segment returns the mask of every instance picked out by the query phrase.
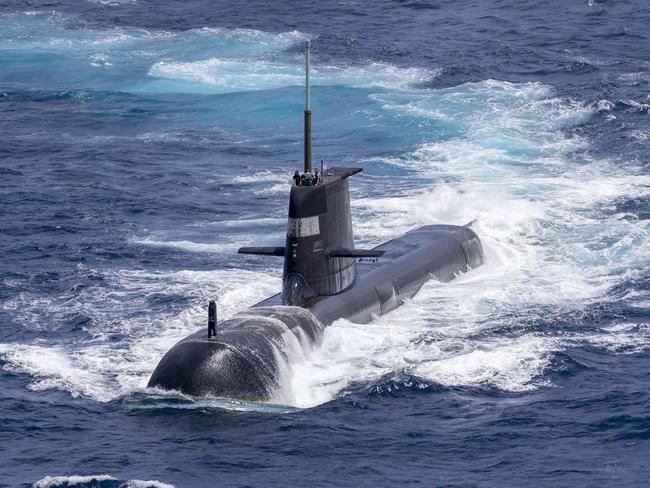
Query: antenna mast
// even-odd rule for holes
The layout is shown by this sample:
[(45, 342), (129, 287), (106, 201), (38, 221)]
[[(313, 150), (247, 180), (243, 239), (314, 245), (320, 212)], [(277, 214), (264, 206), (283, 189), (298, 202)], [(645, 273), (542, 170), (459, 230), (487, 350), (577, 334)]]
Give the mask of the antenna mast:
[(305, 41), (305, 52), (306, 92), (306, 104), (304, 114), (304, 169), (305, 173), (312, 171), (312, 137), (311, 116), (312, 114), (310, 108), (310, 64), (311, 66), (310, 40)]

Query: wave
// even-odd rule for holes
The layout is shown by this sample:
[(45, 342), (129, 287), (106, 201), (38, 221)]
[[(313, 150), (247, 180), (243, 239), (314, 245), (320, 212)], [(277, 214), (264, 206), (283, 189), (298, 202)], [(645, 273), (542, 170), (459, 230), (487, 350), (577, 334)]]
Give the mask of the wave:
[[(15, 67), (15, 74), (7, 70), (0, 80), (19, 82), (29, 69), (37, 70), (44, 85), (88, 87), (97, 90), (108, 90), (138, 93), (186, 93), (213, 94), (275, 89), (302, 84), (304, 76), (301, 56), (288, 52), (292, 47), (309, 38), (305, 33), (297, 32), (271, 33), (249, 29), (202, 28), (176, 32), (120, 27), (104, 30), (80, 29), (73, 19), (57, 12), (43, 13), (2, 14), (3, 25), (0, 29), (0, 39), (4, 46), (0, 59)], [(402, 68), (383, 63), (373, 63), (363, 66), (325, 66), (315, 63), (312, 82), (318, 85), (340, 85), (352, 87), (376, 87), (396, 89), (423, 82), (435, 76), (436, 72), (419, 68)], [(41, 76), (50, 70), (52, 76)]]
[[(563, 316), (607, 300), (610, 290), (624, 279), (628, 270), (648, 265), (648, 221), (624, 219), (607, 209), (621, 197), (645, 200), (650, 196), (650, 179), (604, 162), (577, 158), (589, 143), (569, 131), (589, 119), (591, 108), (556, 97), (551, 89), (539, 84), (516, 84), (492, 81), (424, 93), (383, 95), (388, 110), (417, 118), (434, 106), (455, 120), (456, 132), (449, 140), (425, 142), (411, 152), (386, 158), (374, 158), (366, 164), (383, 164), (427, 178), (437, 178), (437, 183), (413, 190), (411, 178), (391, 177), (391, 188), (380, 196), (353, 191), (355, 231), (360, 242), (377, 244), (418, 225), (434, 222), (465, 223), (472, 219), (486, 249), (487, 264), (447, 284), (429, 283), (406, 305), (368, 325), (357, 325), (341, 319), (326, 330), (322, 347), (294, 356), (276, 401), (285, 405), (309, 407), (337, 398), (352, 382), (378, 382), (385, 374), (402, 373), (439, 385), (473, 387), (488, 386), (512, 393), (548, 385), (546, 370), (553, 367), (553, 356), (580, 343), (611, 353), (639, 352), (650, 346), (647, 323), (620, 322), (587, 333), (550, 328), (539, 334), (530, 328), (541, 316), (562, 323)], [(279, 290), (279, 269), (272, 274), (241, 271), (147, 273), (140, 271), (97, 271), (103, 283), (68, 296), (48, 298), (24, 294), (2, 304), (4, 309), (21, 310), (22, 321), (31, 322), (30, 314), (46, 310), (54, 323), (70, 313), (86, 314), (93, 320), (89, 341), (72, 344), (4, 344), (0, 350), (6, 368), (32, 376), (31, 389), (57, 388), (106, 402), (143, 388), (158, 359), (173, 343), (203, 325), (205, 302), (219, 295), (220, 316), (225, 317)], [(141, 244), (204, 251), (223, 250), (185, 242), (144, 240)], [(152, 313), (151, 303), (180, 303), (163, 313)], [(109, 339), (117, 333), (124, 339), (116, 343)]]
[(47, 476), (33, 484), (33, 488), (77, 487), (81, 488), (86, 487), (125, 488), (173, 488), (175, 486), (155, 480), (133, 480), (121, 481), (111, 476), (105, 475), (91, 475), (87, 476), (77, 475), (69, 476)]
[[(581, 159), (589, 143), (570, 130), (589, 120), (591, 108), (570, 100), (558, 99), (550, 88), (537, 83), (515, 84), (490, 80), (411, 96), (382, 94), (387, 110), (401, 112), (406, 116), (439, 118), (438, 111), (454, 122), (456, 132), (449, 140), (426, 142), (416, 149), (399, 157), (373, 158), (368, 163), (392, 165), (427, 182), (428, 177), (438, 182), (433, 186), (412, 190), (413, 176), (392, 182), (392, 195), (354, 197), (355, 233), (364, 243), (377, 244), (408, 229), (433, 222), (463, 224), (471, 220), (484, 245), (488, 263), (448, 284), (427, 283), (413, 300), (369, 325), (357, 325), (341, 319), (326, 330), (322, 347), (294, 364), (286, 402), (303, 407), (314, 406), (337, 397), (355, 382), (378, 382), (384, 375), (397, 372), (445, 386), (476, 387), (488, 386), (513, 393), (548, 385), (546, 370), (553, 367), (553, 357), (567, 348), (583, 344), (611, 353), (639, 352), (650, 347), (647, 323), (633, 324), (619, 321), (609, 329), (592, 329), (587, 333), (553, 328), (553, 316), (560, 325), (564, 316), (607, 301), (612, 289), (626, 279), (628, 270), (648, 266), (649, 224), (621, 218), (607, 210), (619, 198), (647, 198), (650, 192), (650, 178), (604, 161)], [(549, 328), (537, 334), (529, 328), (543, 317)]]
[[(138, 270), (95, 270), (79, 265), (79, 280), (84, 281), (88, 275), (96, 276), (95, 283), (59, 296), (51, 296), (46, 299), (31, 293), (24, 293), (2, 303), (2, 310), (17, 312), (17, 322), (29, 327), (35, 314), (46, 315), (49, 327), (62, 323), (71, 315), (85, 316), (88, 322), (76, 335), (78, 340), (34, 344), (0, 343), (0, 356), (5, 370), (27, 375), (31, 378), (28, 388), (37, 391), (56, 389), (69, 392), (73, 397), (84, 397), (107, 402), (144, 388), (157, 362), (173, 344), (203, 327), (208, 301), (218, 297), (219, 316), (227, 319), (240, 310), (274, 294), (279, 290), (279, 276), (270, 274), (241, 270), (157, 272), (152, 273)], [(163, 302), (166, 306), (154, 306)]]
[[(194, 93), (229, 93), (241, 91), (269, 90), (292, 86), (301, 86), (304, 82), (304, 70), (299, 62), (283, 63), (264, 61), (212, 59), (191, 62), (160, 62), (153, 65), (149, 72), (150, 76), (164, 80), (150, 82), (141, 87), (142, 91), (149, 92), (168, 91)], [(397, 89), (404, 88), (422, 83), (434, 76), (436, 72), (415, 68), (401, 68), (381, 63), (372, 63), (366, 66), (352, 67), (320, 66), (314, 68), (312, 74), (312, 84), (321, 86), (339, 85), (357, 88), (380, 88)]]
[[(609, 329), (580, 333), (549, 329), (544, 334), (529, 330), (542, 313), (558, 317), (604, 301), (628, 270), (648, 266), (649, 220), (623, 218), (611, 209), (619, 198), (643, 201), (650, 198), (650, 178), (633, 169), (589, 157), (590, 142), (578, 131), (597, 111), (612, 112), (611, 101), (589, 105), (559, 97), (552, 88), (540, 83), (511, 83), (492, 79), (443, 89), (413, 88), (436, 71), (371, 64), (359, 67), (315, 66), (314, 83), (366, 88), (364, 95), (377, 105), (377, 116), (417, 128), (418, 142), (409, 149), (369, 158), (364, 163), (388, 168), (390, 187), (368, 191), (361, 178), (353, 190), (355, 233), (363, 244), (378, 244), (415, 226), (436, 222), (464, 224), (472, 219), (486, 249), (487, 264), (449, 284), (428, 283), (414, 299), (387, 316), (363, 326), (340, 320), (326, 330), (322, 347), (293, 359), (278, 401), (288, 405), (308, 407), (332, 400), (354, 382), (373, 383), (389, 373), (403, 373), (442, 385), (476, 387), (485, 385), (516, 393), (548, 384), (545, 375), (556, 353), (580, 343), (615, 354), (643, 350), (650, 345), (646, 325), (618, 321)], [(143, 388), (158, 359), (179, 339), (203, 326), (206, 301), (219, 295), (222, 318), (279, 290), (279, 271), (150, 272), (100, 269), (103, 284), (49, 298), (26, 292), (3, 302), (2, 308), (16, 312), (17, 322), (25, 324), (42, 311), (57, 325), (73, 312), (93, 320), (78, 343), (3, 344), (0, 350), (5, 369), (31, 375), (30, 389), (57, 388), (106, 402)], [(60, 82), (85, 84), (97, 78), (95, 69), (119, 74), (128, 81), (99, 76), (99, 85), (117, 84), (126, 90), (210, 93), (271, 89), (302, 83), (301, 61), (288, 50), (306, 37), (301, 33), (272, 34), (246, 30), (200, 29), (176, 33), (120, 28), (104, 31), (67, 29), (61, 16), (11, 16), (0, 30), (0, 36), (19, 60), (27, 50), (53, 51), (93, 76)], [(133, 239), (135, 245), (214, 253), (233, 252), (242, 242), (205, 243), (182, 238), (165, 240), (157, 236)], [(234, 178), (234, 184), (247, 185), (263, 180), (266, 187), (254, 190), (257, 195), (286, 193), (284, 177), (271, 172)], [(625, 110), (647, 111), (645, 102), (627, 101)], [(151, 306), (161, 302), (178, 304), (160, 311)], [(252, 231), (266, 221), (248, 221)], [(241, 224), (214, 223), (227, 228)]]
[(130, 242), (139, 245), (155, 247), (176, 249), (189, 252), (198, 253), (215, 253), (236, 252), (240, 245), (233, 243), (222, 244), (212, 243), (202, 243), (183, 240), (184, 241), (169, 241), (150, 239), (134, 239)]
[[(280, 218), (265, 217), (261, 218), (244, 219), (232, 220), (225, 220), (209, 222), (199, 222), (192, 224), (192, 226), (201, 227), (207, 227), (221, 229), (241, 229), (249, 231), (253, 229), (276, 227), (286, 224), (286, 218)], [(285, 187), (285, 193), (286, 191), (286, 185)]]
[(107, 475), (93, 475), (87, 476), (73, 475), (71, 476), (48, 476), (38, 481), (32, 485), (35, 488), (49, 488), (66, 486), (66, 487), (78, 485), (82, 486), (91, 484), (97, 484), (102, 482), (113, 481), (116, 479)]
[(251, 412), (267, 414), (282, 414), (299, 412), (299, 408), (280, 404), (251, 402), (224, 398), (202, 397), (192, 397), (179, 392), (154, 389), (132, 391), (119, 400), (128, 409), (134, 412), (146, 412), (151, 411), (156, 412), (168, 410), (193, 410), (223, 412)]

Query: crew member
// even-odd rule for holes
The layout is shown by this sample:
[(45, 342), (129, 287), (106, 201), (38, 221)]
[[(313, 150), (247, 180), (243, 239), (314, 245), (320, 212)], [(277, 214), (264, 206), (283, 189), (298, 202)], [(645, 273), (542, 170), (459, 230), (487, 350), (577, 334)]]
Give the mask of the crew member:
[(319, 173), (318, 169), (315, 169), (314, 174), (313, 183), (314, 185), (318, 185), (320, 181), (319, 174)]
[(305, 186), (313, 186), (313, 181), (311, 172), (307, 172), (302, 175), (302, 185)]
[(293, 177), (294, 183), (298, 186), (302, 185), (301, 184), (301, 178), (299, 173), (300, 172), (296, 170), (294, 173)]

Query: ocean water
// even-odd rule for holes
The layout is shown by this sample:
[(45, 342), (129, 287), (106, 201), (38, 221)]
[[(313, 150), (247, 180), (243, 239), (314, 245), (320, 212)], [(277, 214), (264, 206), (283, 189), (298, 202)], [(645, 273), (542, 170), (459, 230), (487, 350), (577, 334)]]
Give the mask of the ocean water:
[[(0, 486), (68, 487), (341, 486), (541, 487), (646, 486), (650, 460), (650, 7), (645, 0), (512, 1), (418, 0), (265, 2), (140, 0), (2, 0), (0, 8)], [(407, 304), (365, 326), (341, 320), (327, 329), (321, 346), (290, 356), (289, 369), (272, 404), (249, 404), (145, 389), (157, 361), (176, 341), (204, 326), (207, 300), (218, 298), (222, 318), (279, 291), (282, 265), (278, 260), (235, 255), (239, 246), (283, 243), (290, 176), (302, 164), (303, 40), (313, 44), (314, 157), (335, 165), (362, 165), (364, 172), (350, 180), (355, 236), (358, 245), (377, 245), (413, 227), (429, 223), (474, 224), (487, 252), (487, 264), (446, 284), (430, 282)]]

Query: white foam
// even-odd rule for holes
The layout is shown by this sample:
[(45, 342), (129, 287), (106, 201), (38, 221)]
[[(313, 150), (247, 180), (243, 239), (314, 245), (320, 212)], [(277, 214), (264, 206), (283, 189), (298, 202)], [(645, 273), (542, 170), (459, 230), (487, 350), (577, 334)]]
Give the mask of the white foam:
[(147, 238), (141, 239), (134, 239), (130, 242), (140, 245), (156, 247), (177, 249), (189, 252), (198, 253), (215, 253), (219, 254), (223, 253), (236, 251), (241, 245), (237, 243), (228, 243), (224, 244), (195, 242), (186, 240), (176, 241), (171, 241), (159, 240)]
[[(105, 481), (119, 481), (115, 478), (108, 475), (91, 475), (87, 476), (77, 475), (69, 476), (47, 476), (33, 484), (33, 488), (52, 488), (64, 485), (72, 486), (77, 485), (83, 485)], [(154, 480), (129, 480), (123, 485), (119, 485), (128, 488), (174, 488), (174, 485), (169, 484)]]
[(288, 187), (287, 183), (281, 183), (275, 184), (252, 192), (256, 195), (260, 196), (281, 195), (287, 195), (287, 187)]
[(126, 488), (175, 488), (174, 485), (169, 484), (154, 480), (142, 481), (144, 480), (129, 480), (126, 485)]
[(263, 217), (263, 218), (242, 219), (232, 220), (225, 220), (209, 222), (197, 222), (190, 225), (194, 227), (209, 227), (231, 229), (253, 229), (263, 227), (265, 228), (270, 227), (283, 227), (286, 223), (286, 217), (280, 218)]
[(93, 475), (87, 476), (74, 475), (70, 476), (47, 476), (33, 484), (33, 488), (52, 488), (66, 484), (70, 485), (81, 484), (85, 484), (93, 482), (110, 481), (116, 480), (112, 477), (107, 475)]
[(286, 172), (276, 173), (266, 170), (263, 171), (259, 171), (251, 174), (237, 176), (233, 178), (233, 182), (240, 184), (256, 184), (261, 183), (265, 184), (272, 183), (281, 183), (285, 185), (292, 180), (287, 176)]
[(508, 340), (483, 341), (479, 344), (465, 345), (462, 352), (447, 358), (432, 358), (427, 361), (420, 361), (412, 371), (417, 376), (434, 383), (452, 386), (492, 386), (504, 391), (525, 391), (546, 383), (541, 377), (551, 358), (551, 353), (560, 349), (559, 341), (531, 335), (525, 335)]
[[(247, 60), (211, 58), (205, 60), (189, 62), (177, 62), (161, 61), (152, 66), (149, 73), (152, 77), (203, 84), (205, 90), (215, 93), (273, 89), (303, 84), (304, 74), (300, 63), (273, 62), (266, 60)], [(425, 81), (436, 75), (437, 71), (431, 71), (418, 68), (403, 68), (381, 63), (372, 63), (365, 66), (342, 67), (332, 66), (314, 66), (312, 74), (313, 85), (341, 85), (366, 88), (375, 87), (397, 89)], [(196, 87), (191, 84), (183, 86), (176, 86), (176, 90), (194, 91)], [(155, 91), (155, 85), (148, 85), (144, 90)]]
[(574, 342), (579, 343), (587, 343), (594, 347), (604, 349), (612, 353), (623, 354), (632, 354), (642, 352), (650, 347), (650, 322), (634, 323), (624, 322), (606, 327), (595, 333), (580, 335), (574, 338)]
[(91, 365), (83, 359), (89, 359), (83, 354), (83, 350), (71, 354), (62, 348), (18, 344), (20, 345), (2, 344), (0, 348), (0, 353), (6, 362), (5, 370), (29, 374), (33, 379), (28, 388), (37, 391), (51, 389), (58, 389), (70, 392), (72, 396), (77, 397), (82, 394), (96, 397), (103, 394), (104, 378), (95, 370), (87, 368)]
[[(273, 33), (250, 29), (201, 28), (177, 32), (121, 27), (102, 30), (67, 28), (72, 19), (59, 13), (39, 14), (14, 13), (0, 15), (0, 42), (8, 49), (13, 49), (20, 53), (26, 51), (66, 57), (66, 62), (74, 66), (75, 77), (69, 80), (70, 86), (99, 87), (104, 89), (151, 93), (164, 92), (189, 93), (227, 93), (275, 89), (303, 84), (303, 61), (301, 55), (288, 53), (288, 49), (307, 39), (308, 35), (296, 31)], [(316, 61), (313, 68), (313, 83), (317, 85), (341, 85), (355, 87), (401, 89), (427, 80), (436, 75), (439, 71), (414, 67), (406, 68), (376, 62), (355, 66), (322, 65)], [(99, 69), (128, 75), (117, 88), (113, 77), (103, 78)], [(118, 5), (132, 0), (88, 0), (109, 5)]]
[(253, 191), (254, 194), (259, 196), (280, 195), (288, 195), (288, 191), (291, 181), (286, 172), (276, 173), (269, 171), (262, 171), (247, 175), (241, 175), (233, 178), (233, 182), (244, 185), (251, 185), (262, 186), (262, 188)]
[(628, 270), (648, 267), (650, 242), (649, 222), (623, 219), (606, 211), (617, 198), (650, 197), (650, 179), (602, 161), (573, 162), (572, 154), (587, 143), (562, 131), (589, 118), (590, 109), (577, 103), (557, 99), (549, 88), (539, 84), (515, 84), (490, 81), (416, 95), (416, 102), (402, 94), (393, 97), (386, 109), (421, 117), (439, 117), (438, 111), (451, 116), (459, 134), (450, 140), (426, 143), (411, 153), (381, 162), (416, 171), (419, 175), (449, 182), (413, 191), (406, 180), (395, 179), (392, 196), (359, 196), (353, 202), (356, 236), (365, 243), (376, 244), (416, 226), (436, 222), (463, 224), (477, 218), (474, 228), (481, 237), (488, 263), (448, 284), (428, 283), (411, 302), (368, 325), (357, 325), (341, 319), (326, 330), (322, 346), (305, 359), (299, 357), (289, 386), (296, 405), (309, 407), (333, 399), (355, 381), (371, 382), (396, 372), (406, 372), (429, 382), (452, 386), (487, 386), (507, 391), (524, 391), (546, 383), (544, 373), (556, 351), (584, 342), (612, 352), (637, 352), (648, 347), (647, 328), (636, 324), (617, 331), (601, 330), (569, 336), (563, 331), (531, 334), (524, 324), (543, 319), (548, 322), (602, 302), (612, 287), (627, 279)]
[[(173, 344), (204, 326), (205, 308), (209, 300), (218, 298), (219, 318), (227, 319), (237, 312), (277, 292), (280, 287), (278, 275), (240, 270), (190, 271), (150, 273), (136, 270), (105, 271), (101, 285), (84, 288), (80, 293), (51, 299), (47, 305), (46, 316), (51, 323), (59, 323), (69, 314), (82, 314), (92, 319), (92, 326), (85, 331), (91, 338), (71, 343), (51, 344), (0, 344), (0, 356), (6, 362), (4, 369), (26, 374), (32, 377), (28, 387), (34, 390), (58, 389), (69, 392), (73, 396), (84, 396), (100, 401), (110, 401), (127, 393), (143, 389), (158, 361)], [(182, 296), (190, 301), (190, 305), (180, 311), (153, 306), (149, 300), (168, 296)], [(4, 306), (29, 313), (33, 306), (32, 295), (24, 294)], [(80, 265), (80, 273), (100, 273)]]
[(630, 136), (640, 141), (647, 141), (650, 137), (650, 131), (636, 130), (630, 132)]
[(85, 0), (90, 3), (94, 3), (104, 5), (114, 6), (118, 6), (126, 4), (130, 4), (137, 3), (137, 0)]
[[(118, 88), (141, 91), (141, 74), (146, 72), (152, 65), (160, 67), (162, 73), (170, 68), (182, 77), (188, 60), (204, 59), (209, 60), (217, 53), (225, 64), (233, 62), (235, 72), (241, 67), (241, 59), (261, 62), (284, 51), (298, 42), (307, 38), (305, 34), (298, 32), (271, 33), (249, 29), (202, 28), (176, 32), (127, 27), (116, 27), (108, 29), (96, 29), (80, 28), (75, 18), (56, 12), (20, 12), (0, 15), (0, 41), (7, 49), (43, 53), (46, 57), (56, 53), (57, 57), (65, 56), (68, 64), (77, 62), (73, 69), (75, 75), (70, 81), (74, 86), (85, 76), (82, 86), (99, 85), (112, 90), (116, 89), (114, 78), (104, 79), (98, 77), (97, 68), (114, 68), (123, 74), (130, 73), (136, 77)], [(95, 3), (115, 6), (137, 0), (86, 0)], [(200, 69), (194, 76), (201, 76)], [(74, 24), (74, 28), (69, 28), (69, 24)]]
[(603, 100), (599, 100), (596, 104), (596, 109), (600, 112), (608, 112), (612, 110), (615, 106), (615, 103), (605, 99), (601, 99)]

